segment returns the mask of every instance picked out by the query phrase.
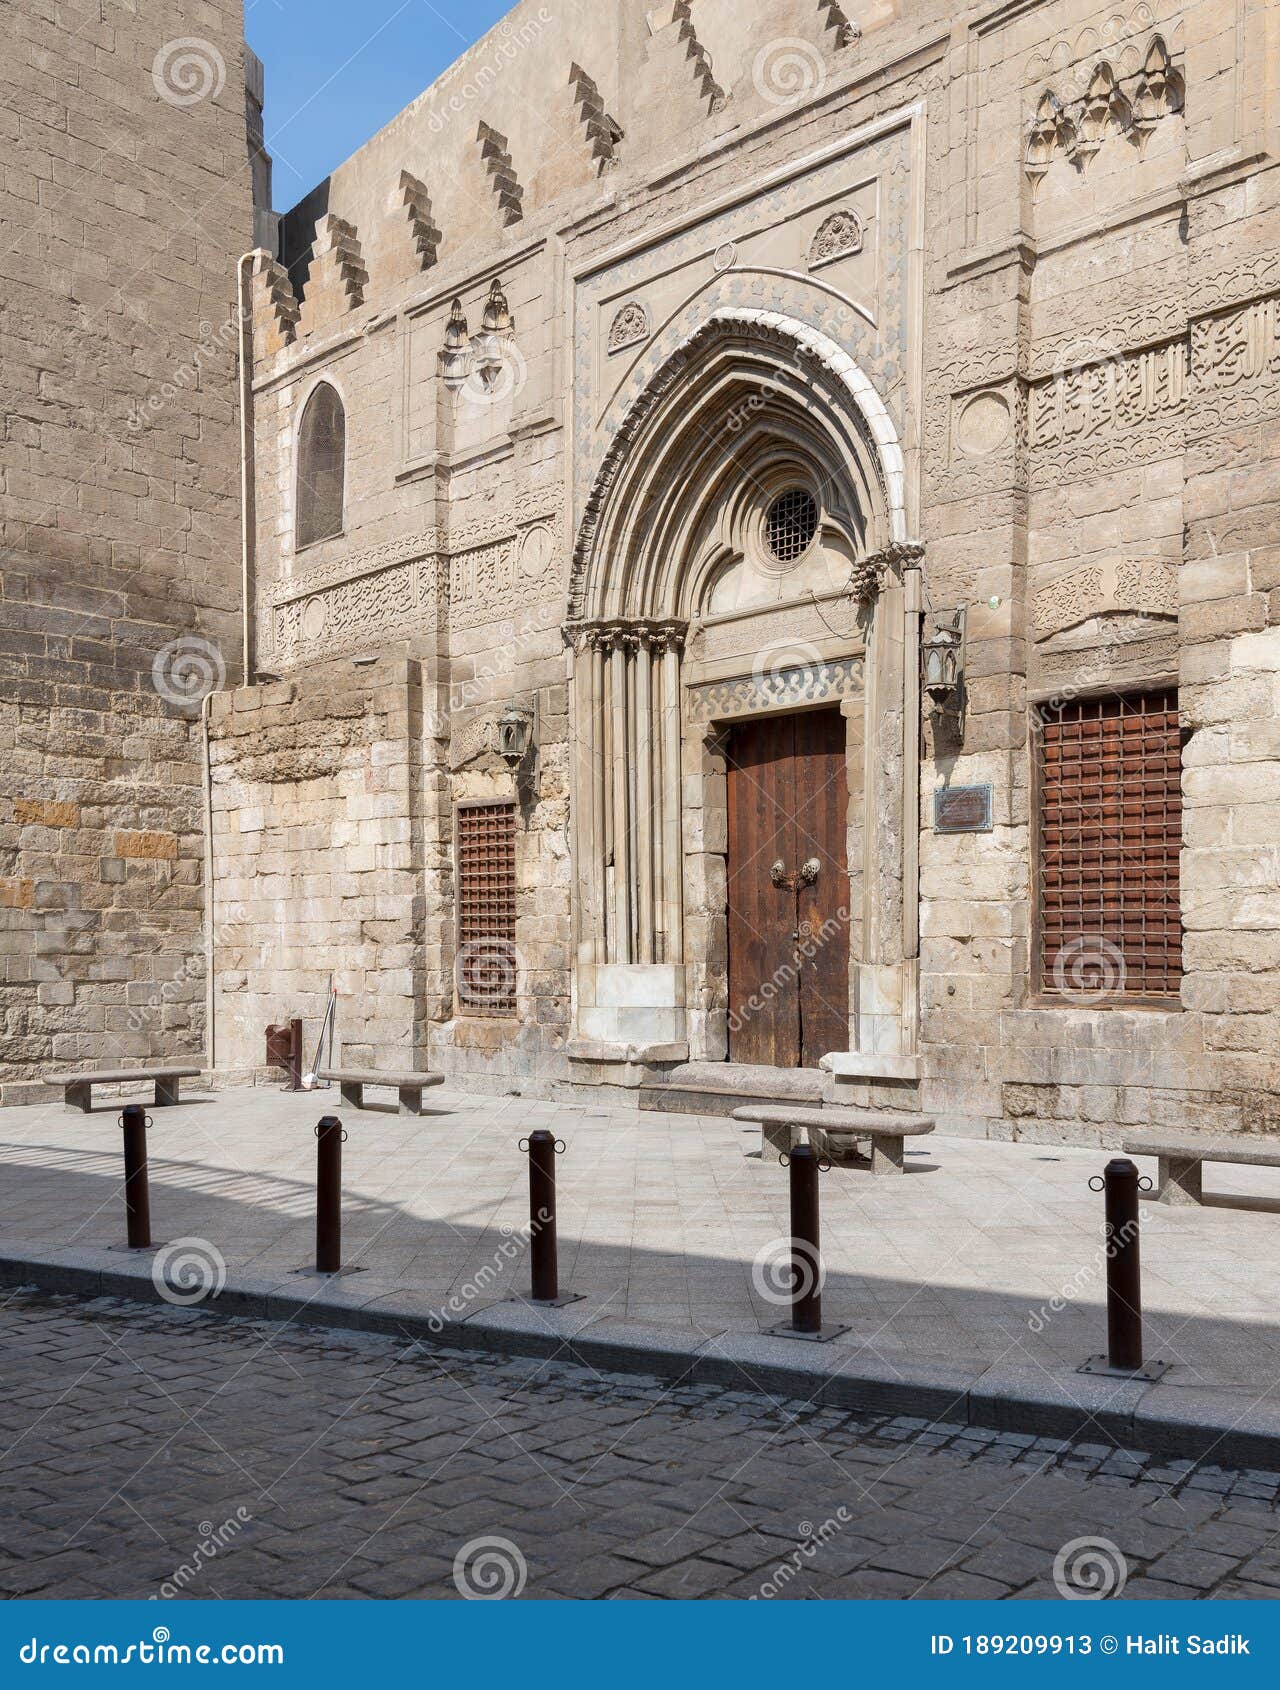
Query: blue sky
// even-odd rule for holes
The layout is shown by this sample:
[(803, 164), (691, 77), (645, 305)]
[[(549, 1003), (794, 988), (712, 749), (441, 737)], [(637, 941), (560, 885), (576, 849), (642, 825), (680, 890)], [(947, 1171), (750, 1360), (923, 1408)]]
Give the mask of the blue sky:
[(266, 74), (266, 136), (275, 161), (274, 196), (276, 209), (288, 209), (415, 97), (513, 5), (515, 0), (244, 0), (248, 43), (264, 62)]

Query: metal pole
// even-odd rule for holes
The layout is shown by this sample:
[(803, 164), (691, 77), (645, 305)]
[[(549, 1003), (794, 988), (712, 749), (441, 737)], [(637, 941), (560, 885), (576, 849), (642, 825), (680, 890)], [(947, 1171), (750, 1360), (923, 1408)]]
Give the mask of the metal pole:
[(1105, 1207), (1105, 1243), (1107, 1259), (1107, 1316), (1109, 1365), (1116, 1370), (1137, 1372), (1143, 1365), (1139, 1239), (1139, 1173), (1133, 1161), (1119, 1157), (1108, 1163), (1104, 1173)]
[(290, 1089), (296, 1091), (302, 1089), (302, 1072), (304, 1059), (303, 1040), (303, 1021), (299, 1018), (293, 1018), (290, 1023)]
[(345, 1136), (339, 1117), (327, 1115), (321, 1118), (315, 1130), (317, 1140), (316, 1273), (333, 1274), (341, 1271), (341, 1181), (342, 1143)]
[(124, 1132), (125, 1196), (127, 1223), (127, 1241), (130, 1248), (145, 1248), (151, 1246), (148, 1174), (146, 1140), (147, 1119), (144, 1106), (137, 1104), (124, 1105), (120, 1123)]
[(530, 1218), (531, 1296), (534, 1302), (555, 1302), (558, 1298), (558, 1253), (557, 1249), (555, 1171), (556, 1142), (553, 1133), (544, 1129), (537, 1129), (528, 1138)]
[(811, 1145), (801, 1143), (789, 1152), (791, 1234), (792, 1250), (792, 1325), (795, 1331), (808, 1334), (820, 1333), (822, 1328), (820, 1232), (818, 1186), (819, 1158)]

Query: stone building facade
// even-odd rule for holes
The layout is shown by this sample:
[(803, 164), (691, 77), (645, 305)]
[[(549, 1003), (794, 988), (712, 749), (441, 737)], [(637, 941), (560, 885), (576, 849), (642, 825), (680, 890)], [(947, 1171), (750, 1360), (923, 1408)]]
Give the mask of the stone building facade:
[(237, 256), (254, 245), (241, 1), (15, 0), (4, 8), (5, 49), (0, 58), (0, 523), (0, 1083), (5, 1102), (41, 1096), (49, 1069), (181, 1058), (200, 1060), (206, 1039), (206, 814), (201, 701), (208, 689), (241, 680), (240, 441), (236, 408)]
[(749, 1096), (816, 1095), (932, 1110), (949, 1130), (1083, 1139), (1146, 1123), (1274, 1131), (1280, 1050), (1280, 172), (1280, 21), (1263, 0), (1092, 6), (1085, 0), (937, 2), (527, 0), (292, 212), (252, 261), (251, 541), (242, 632), (252, 681), (209, 698), (211, 1051), (224, 1077), (258, 1072), (265, 1023), (300, 1014), (314, 1039), (334, 982), (342, 1056), (363, 1066), (436, 1068), (479, 1090), (586, 1091), (652, 1108), (725, 1107)]

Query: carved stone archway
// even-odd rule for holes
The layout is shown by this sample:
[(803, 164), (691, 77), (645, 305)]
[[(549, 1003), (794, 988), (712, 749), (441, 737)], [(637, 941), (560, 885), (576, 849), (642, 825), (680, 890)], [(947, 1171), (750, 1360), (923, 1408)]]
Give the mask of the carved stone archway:
[[(902, 698), (902, 572), (914, 569), (918, 550), (906, 541), (903, 457), (888, 409), (863, 372), (833, 340), (803, 323), (771, 312), (721, 308), (686, 338), (620, 420), (585, 501), (572, 563), (566, 636), (573, 653), (573, 797), (575, 872), (575, 1054), (591, 1061), (658, 1061), (725, 1054), (716, 1031), (716, 982), (704, 954), (716, 944), (701, 910), (693, 937), (685, 913), (697, 856), (684, 839), (682, 793), (701, 779), (715, 780), (713, 723), (689, 724), (685, 646), (704, 622), (711, 589), (742, 558), (741, 526), (771, 487), (799, 478), (820, 490), (823, 543), (847, 563), (846, 595), (872, 603), (866, 622), (875, 671), (867, 692)], [(902, 719), (899, 701), (895, 744), (867, 743), (860, 797), (878, 819), (897, 814), (899, 827), (877, 825), (874, 851), (896, 856), (897, 872), (871, 875), (877, 901), (886, 882), (901, 885)], [(864, 947), (888, 929), (878, 906), (864, 924)], [(858, 661), (831, 669), (863, 681), (860, 640)], [(863, 746), (862, 707), (858, 707), (857, 744)]]

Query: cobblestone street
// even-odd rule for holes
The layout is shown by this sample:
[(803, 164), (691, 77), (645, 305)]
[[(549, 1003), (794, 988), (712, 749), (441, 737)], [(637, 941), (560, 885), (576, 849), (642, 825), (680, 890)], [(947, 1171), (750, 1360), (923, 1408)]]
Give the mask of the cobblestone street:
[(514, 1588), (528, 1597), (1055, 1597), (1054, 1560), (1065, 1547), (1076, 1577), (1125, 1575), (1125, 1597), (1280, 1596), (1279, 1475), (1200, 1469), (1151, 1457), (900, 1419), (873, 1420), (706, 1386), (674, 1388), (551, 1362), (423, 1350), (394, 1340), (211, 1318), (198, 1312), (16, 1292), (0, 1308), (3, 1456), (0, 1468), (0, 1592), (49, 1597), (446, 1597)]

